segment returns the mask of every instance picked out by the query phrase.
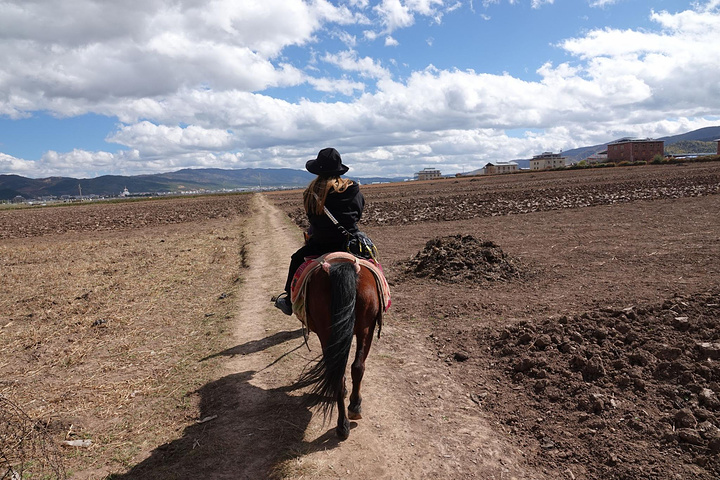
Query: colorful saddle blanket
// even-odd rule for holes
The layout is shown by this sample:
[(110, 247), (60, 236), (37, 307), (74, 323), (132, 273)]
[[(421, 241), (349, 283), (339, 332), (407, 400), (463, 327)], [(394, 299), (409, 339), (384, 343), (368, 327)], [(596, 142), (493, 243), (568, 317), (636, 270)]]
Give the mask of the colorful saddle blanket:
[(375, 278), (380, 299), (383, 306), (383, 311), (387, 311), (391, 304), (389, 286), (379, 263), (372, 260), (367, 260), (358, 258), (351, 254), (343, 252), (334, 252), (315, 258), (306, 258), (306, 261), (298, 269), (293, 278), (291, 286), (291, 299), (293, 307), (293, 311), (303, 324), (307, 325), (306, 319), (307, 315), (306, 304), (306, 292), (308, 281), (312, 275), (319, 267), (329, 271), (330, 264), (341, 262), (350, 262), (354, 263), (358, 272), (361, 265), (369, 269), (373, 274)]

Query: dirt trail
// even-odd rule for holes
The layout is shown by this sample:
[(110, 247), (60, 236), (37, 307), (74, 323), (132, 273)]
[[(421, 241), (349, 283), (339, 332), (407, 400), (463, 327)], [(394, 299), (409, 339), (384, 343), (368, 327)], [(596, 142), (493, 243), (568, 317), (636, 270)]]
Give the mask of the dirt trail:
[(429, 332), (393, 325), (391, 312), (387, 315), (382, 337), (375, 342), (369, 356), (363, 390), (363, 419), (352, 423), (350, 438), (343, 442), (336, 441), (333, 418), (323, 425), (323, 418), (301, 407), (302, 392), (289, 388), (310, 360), (320, 353), (319, 344), (313, 334), (310, 340), (311, 352), (305, 347), (297, 319), (284, 316), (271, 305), (270, 295), (281, 290), (290, 256), (301, 243), (300, 231), (260, 193), (252, 199), (252, 215), (246, 227), (248, 268), (244, 272), (238, 303), (240, 308), (235, 338), (238, 346), (231, 349), (225, 379), (233, 378), (238, 398), (229, 401), (227, 414), (239, 416), (234, 432), (252, 453), (235, 466), (242, 469), (243, 478), (261, 478), (269, 475), (281, 478), (419, 478), (431, 475), (437, 478), (543, 478), (538, 472), (527, 473), (521, 463), (521, 453), (500, 442), (492, 429), (481, 416), (463, 386), (454, 383), (448, 366), (439, 360), (425, 344)]

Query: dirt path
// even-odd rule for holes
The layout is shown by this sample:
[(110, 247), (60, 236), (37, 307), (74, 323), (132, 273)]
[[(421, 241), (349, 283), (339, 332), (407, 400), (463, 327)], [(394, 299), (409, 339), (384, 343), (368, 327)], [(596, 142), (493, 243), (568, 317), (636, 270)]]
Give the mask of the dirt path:
[(270, 295), (281, 290), (289, 258), (301, 242), (300, 231), (262, 195), (255, 195), (252, 205), (252, 215), (246, 230), (248, 263), (238, 300), (240, 308), (235, 336), (238, 346), (232, 349), (225, 379), (232, 379), (239, 397), (225, 400), (238, 411), (226, 413), (239, 417), (233, 428), (251, 455), (235, 465), (243, 471), (243, 478), (259, 478), (269, 475), (282, 478), (418, 478), (431, 475), (437, 478), (543, 478), (538, 472), (528, 473), (521, 464), (522, 453), (500, 442), (493, 430), (481, 416), (464, 388), (453, 381), (448, 367), (425, 344), (429, 333), (393, 324), (391, 311), (386, 317), (386, 327), (370, 353), (364, 384), (364, 419), (353, 423), (350, 438), (343, 442), (336, 441), (333, 419), (324, 425), (320, 415), (314, 415), (300, 406), (302, 392), (289, 389), (304, 367), (320, 350), (315, 337), (310, 338), (311, 353), (304, 345), (297, 319), (279, 314), (269, 301)]

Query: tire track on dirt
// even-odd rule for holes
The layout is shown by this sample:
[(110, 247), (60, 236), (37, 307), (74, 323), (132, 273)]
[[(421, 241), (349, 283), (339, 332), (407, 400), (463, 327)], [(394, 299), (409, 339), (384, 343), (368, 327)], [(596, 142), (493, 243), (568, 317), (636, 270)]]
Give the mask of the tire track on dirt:
[(375, 340), (368, 359), (363, 388), (363, 419), (351, 423), (351, 437), (342, 443), (337, 440), (334, 433), (335, 416), (324, 423), (321, 414), (314, 415), (302, 406), (303, 391), (294, 391), (291, 387), (309, 361), (319, 354), (320, 347), (313, 333), (309, 340), (310, 353), (304, 344), (297, 319), (284, 316), (271, 305), (270, 296), (282, 289), (290, 256), (301, 243), (300, 233), (284, 214), (270, 203), (263, 194), (253, 196), (251, 216), (245, 228), (247, 263), (239, 293), (235, 354), (226, 362), (227, 378), (236, 378), (235, 413), (242, 421), (236, 423), (234, 434), (253, 453), (237, 464), (244, 478), (393, 478), (418, 478), (429, 476), (440, 478), (543, 478), (536, 473), (524, 472), (516, 450), (500, 442), (462, 387), (454, 382), (449, 369), (425, 343), (429, 332), (393, 325), (391, 315), (387, 315), (382, 337)]

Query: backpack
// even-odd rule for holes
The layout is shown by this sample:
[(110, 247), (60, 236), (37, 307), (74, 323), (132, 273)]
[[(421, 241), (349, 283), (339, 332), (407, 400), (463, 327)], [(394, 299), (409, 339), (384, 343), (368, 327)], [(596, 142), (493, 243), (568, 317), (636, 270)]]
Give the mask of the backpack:
[(359, 231), (353, 235), (346, 231), (347, 239), (346, 248), (347, 252), (352, 254), (357, 257), (377, 262), (377, 258), (378, 254), (377, 249), (370, 238), (364, 233)]

